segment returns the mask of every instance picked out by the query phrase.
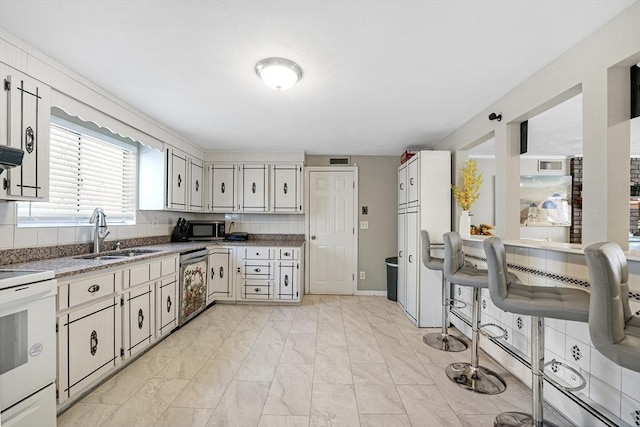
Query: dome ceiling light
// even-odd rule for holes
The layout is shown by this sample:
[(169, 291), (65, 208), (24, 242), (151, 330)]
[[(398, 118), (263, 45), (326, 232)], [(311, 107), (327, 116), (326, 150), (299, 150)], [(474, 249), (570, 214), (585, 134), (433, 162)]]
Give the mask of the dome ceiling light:
[(265, 83), (268, 86), (279, 91), (289, 89), (302, 78), (302, 70), (299, 65), (292, 61), (282, 58), (267, 58), (258, 62), (255, 69), (257, 74)]

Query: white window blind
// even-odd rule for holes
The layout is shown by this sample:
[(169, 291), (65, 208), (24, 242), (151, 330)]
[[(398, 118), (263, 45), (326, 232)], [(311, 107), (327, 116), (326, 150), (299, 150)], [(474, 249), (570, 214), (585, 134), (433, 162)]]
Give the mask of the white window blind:
[(50, 157), (50, 197), (49, 202), (18, 203), (18, 225), (39, 224), (86, 224), (95, 208), (102, 207), (106, 213), (108, 223), (135, 223), (136, 148), (94, 133), (88, 135), (51, 123)]

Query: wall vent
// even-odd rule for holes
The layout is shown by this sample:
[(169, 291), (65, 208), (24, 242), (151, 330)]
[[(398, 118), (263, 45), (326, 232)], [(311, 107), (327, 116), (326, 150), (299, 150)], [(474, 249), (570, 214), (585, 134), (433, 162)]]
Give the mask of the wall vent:
[(538, 163), (538, 171), (562, 171), (563, 169), (563, 161), (559, 160), (539, 160)]
[(350, 162), (350, 157), (337, 157), (335, 158), (330, 158), (329, 160), (329, 164), (332, 165), (342, 165), (346, 166), (350, 165), (351, 161)]

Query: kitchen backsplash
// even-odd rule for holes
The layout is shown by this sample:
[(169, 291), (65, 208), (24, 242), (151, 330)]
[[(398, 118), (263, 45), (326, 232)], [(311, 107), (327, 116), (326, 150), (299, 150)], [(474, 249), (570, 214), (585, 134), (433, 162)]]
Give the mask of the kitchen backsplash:
[[(114, 241), (123, 239), (161, 236), (170, 235), (179, 216), (189, 219), (223, 219), (227, 221), (227, 230), (233, 221), (235, 224), (231, 231), (244, 231), (249, 233), (270, 234), (304, 234), (304, 215), (237, 214), (200, 214), (160, 211), (137, 211), (136, 225), (120, 225), (112, 224), (108, 226), (109, 235), (105, 241)], [(0, 203), (0, 249), (5, 249), (37, 247), (76, 243), (84, 243), (93, 241), (93, 227), (90, 223), (84, 226), (40, 227), (17, 227), (16, 222), (16, 203)]]

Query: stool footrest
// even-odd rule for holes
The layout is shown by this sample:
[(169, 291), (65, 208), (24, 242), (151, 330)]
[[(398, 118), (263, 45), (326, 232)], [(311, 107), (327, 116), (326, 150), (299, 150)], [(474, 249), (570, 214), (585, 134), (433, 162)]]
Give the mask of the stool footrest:
[(468, 306), (468, 304), (464, 301), (458, 299), (452, 298), (446, 300), (446, 305), (447, 305), (454, 309), (462, 309)]
[(544, 369), (548, 366), (553, 364), (562, 366), (565, 369), (576, 375), (576, 377), (580, 378), (581, 382), (578, 386), (566, 386), (557, 381), (552, 375), (548, 375), (543, 372), (542, 376), (557, 387), (565, 391), (572, 392), (578, 391), (584, 389), (587, 383), (585, 377), (578, 371), (574, 368), (567, 364), (554, 359), (544, 364)]
[[(507, 330), (501, 326), (494, 323), (487, 323), (485, 324), (479, 325), (478, 329), (482, 335), (488, 337), (492, 339), (506, 339), (507, 334)], [(487, 328), (488, 327), (494, 327), (500, 330), (502, 333), (498, 335), (493, 335), (483, 330), (483, 328)]]

